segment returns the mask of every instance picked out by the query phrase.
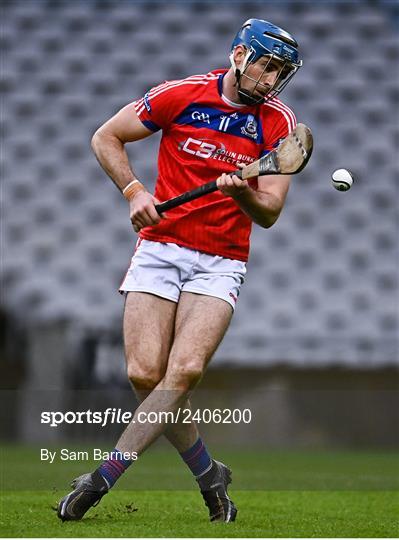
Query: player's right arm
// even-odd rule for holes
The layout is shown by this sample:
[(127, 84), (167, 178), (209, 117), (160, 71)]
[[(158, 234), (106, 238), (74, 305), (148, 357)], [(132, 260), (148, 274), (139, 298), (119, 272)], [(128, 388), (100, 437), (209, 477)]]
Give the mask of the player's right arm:
[[(144, 126), (137, 116), (133, 102), (123, 108), (96, 131), (92, 138), (92, 148), (100, 164), (121, 192), (137, 178), (130, 164), (125, 147), (126, 143), (140, 140), (153, 134), (151, 130)], [(136, 232), (146, 226), (155, 225), (160, 222), (160, 217), (155, 209), (155, 204), (159, 203), (148, 191), (139, 190), (129, 200), (131, 221)]]

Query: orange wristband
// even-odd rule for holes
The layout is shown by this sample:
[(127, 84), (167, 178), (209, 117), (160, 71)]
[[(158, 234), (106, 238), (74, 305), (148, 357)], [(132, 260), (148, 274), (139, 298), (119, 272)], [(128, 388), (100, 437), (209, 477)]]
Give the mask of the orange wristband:
[(128, 200), (132, 199), (139, 191), (145, 191), (145, 189), (143, 185), (138, 181), (140, 180), (135, 179), (126, 186), (122, 191), (123, 196)]

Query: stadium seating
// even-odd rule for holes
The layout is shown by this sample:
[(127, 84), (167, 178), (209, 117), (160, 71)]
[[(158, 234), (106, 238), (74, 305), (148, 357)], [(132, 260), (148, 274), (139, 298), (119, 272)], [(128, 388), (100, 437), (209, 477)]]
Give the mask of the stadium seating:
[[(91, 133), (113, 113), (157, 83), (227, 65), (230, 43), (237, 28), (249, 16), (269, 19), (296, 34), (304, 56), (304, 66), (282, 97), (294, 109), (299, 120), (313, 127), (316, 151), (307, 169), (293, 183), (286, 206), (277, 224), (269, 231), (254, 227), (248, 274), (229, 333), (217, 354), (217, 361), (263, 365), (281, 362), (290, 364), (371, 366), (397, 362), (398, 341), (397, 145), (398, 139), (398, 36), (382, 3), (285, 3), (231, 2), (184, 3), (25, 1), (3, 1), (2, 37), (3, 63), (1, 84), (3, 148), (3, 259), (1, 268), (5, 306), (25, 322), (62, 320), (80, 321), (85, 328), (118, 327), (123, 302), (117, 290), (133, 251), (135, 236), (129, 223), (127, 205), (95, 160), (90, 148)], [(155, 183), (158, 135), (128, 148), (137, 173), (151, 189)], [(356, 178), (352, 190), (344, 194), (333, 190), (330, 179), (333, 169), (341, 167), (352, 169)]]

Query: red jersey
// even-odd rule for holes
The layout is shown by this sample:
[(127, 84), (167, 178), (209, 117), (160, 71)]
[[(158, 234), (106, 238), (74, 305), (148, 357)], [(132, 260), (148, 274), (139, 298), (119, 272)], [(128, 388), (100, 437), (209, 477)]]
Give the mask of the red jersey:
[[(232, 104), (222, 93), (223, 77), (228, 70), (217, 70), (204, 75), (195, 75), (182, 80), (168, 81), (152, 89), (141, 99), (135, 101), (135, 109), (140, 120), (149, 130), (163, 130), (158, 159), (158, 175), (154, 196), (162, 202), (217, 178), (224, 172), (229, 173), (237, 169), (237, 162), (251, 163), (275, 148), (281, 139), (294, 129), (296, 121), (293, 111), (276, 98), (255, 106)], [(249, 243), (252, 221), (243, 212), (232, 198), (217, 191), (167, 212), (167, 217), (156, 226), (146, 227), (140, 233), (140, 237), (149, 240), (173, 243), (207, 253), (244, 261), (248, 259)]]

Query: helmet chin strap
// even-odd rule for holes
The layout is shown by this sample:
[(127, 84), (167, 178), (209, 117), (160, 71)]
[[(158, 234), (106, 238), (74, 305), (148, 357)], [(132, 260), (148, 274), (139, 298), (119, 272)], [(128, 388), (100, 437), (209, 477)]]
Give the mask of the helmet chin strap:
[(264, 101), (264, 97), (262, 96), (256, 97), (248, 91), (244, 89), (241, 89), (241, 88), (238, 82), (238, 94), (241, 101), (243, 103), (250, 106), (259, 104), (263, 102)]

